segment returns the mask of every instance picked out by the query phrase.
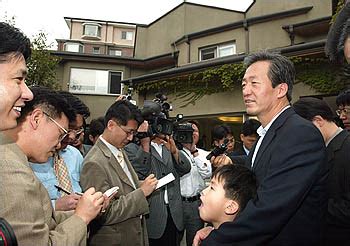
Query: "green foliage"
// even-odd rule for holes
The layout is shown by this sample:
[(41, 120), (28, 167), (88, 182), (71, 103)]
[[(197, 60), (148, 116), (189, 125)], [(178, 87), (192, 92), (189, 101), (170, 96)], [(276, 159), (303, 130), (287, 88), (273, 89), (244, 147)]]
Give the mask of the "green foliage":
[(348, 79), (344, 74), (341, 67), (330, 63), (327, 58), (307, 58), (293, 57), (292, 60), (295, 64), (297, 75), (296, 82), (302, 82), (310, 86), (318, 92), (328, 94), (338, 93), (341, 90), (345, 88)]
[[(220, 66), (206, 69), (202, 71), (180, 76), (157, 81), (153, 81), (137, 84), (135, 89), (142, 94), (144, 94), (150, 91), (154, 92), (159, 91), (169, 94), (174, 94), (176, 98), (181, 99), (184, 104), (180, 107), (184, 107), (190, 104), (195, 104), (196, 100), (200, 99), (205, 95), (239, 89), (245, 70), (242, 62), (233, 64), (227, 64)], [(295, 83), (304, 83), (310, 86), (318, 92), (328, 94), (336, 93), (345, 88), (349, 80), (347, 76), (344, 76), (344, 72), (341, 68), (329, 63), (326, 58), (306, 58), (294, 57), (290, 59), (295, 63), (297, 77)]]
[(240, 83), (245, 71), (242, 63), (238, 63), (234, 64), (227, 64), (217, 67), (209, 68), (205, 70), (186, 75), (171, 78), (164, 80), (146, 82), (136, 86), (136, 90), (142, 93), (149, 91), (165, 91), (174, 94), (177, 98), (182, 99), (185, 104), (180, 107), (184, 107), (190, 104), (195, 104), (195, 101), (203, 97), (203, 96), (224, 91), (232, 91), (235, 89), (236, 85)]
[(32, 55), (30, 59), (27, 64), (28, 68), (28, 76), (26, 81), (28, 85), (40, 85), (48, 87), (54, 89), (60, 89), (61, 85), (57, 82), (56, 77), (56, 69), (60, 60), (58, 57), (50, 55), (49, 49), (52, 45), (47, 45), (47, 38), (45, 33), (41, 32), (31, 41), (32, 49)]

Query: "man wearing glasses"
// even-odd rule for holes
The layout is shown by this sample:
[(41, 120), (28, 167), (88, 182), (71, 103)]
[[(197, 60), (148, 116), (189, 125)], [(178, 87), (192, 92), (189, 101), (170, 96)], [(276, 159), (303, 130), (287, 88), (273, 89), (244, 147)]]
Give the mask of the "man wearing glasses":
[(82, 192), (80, 184), (80, 175), (83, 161), (83, 157), (77, 148), (72, 146), (83, 132), (83, 126), (84, 118), (88, 117), (90, 113), (88, 108), (80, 99), (68, 92), (61, 91), (57, 93), (63, 97), (74, 111), (76, 115), (74, 119), (69, 121), (69, 129), (61, 140), (60, 145), (56, 152), (47, 162), (42, 164), (36, 163), (30, 163), (35, 174), (45, 187), (48, 192), (54, 209), (58, 211), (65, 211), (74, 210), (78, 203), (80, 197), (78, 194)]
[(140, 182), (124, 151), (124, 146), (131, 141), (139, 126), (143, 121), (140, 110), (128, 101), (121, 100), (114, 103), (107, 111), (105, 118), (105, 127), (104, 131), (85, 158), (80, 180), (83, 189), (93, 186), (98, 190), (105, 191), (113, 187), (118, 186), (119, 190), (115, 198), (111, 201), (110, 205), (102, 215), (91, 224), (90, 230), (89, 245), (105, 245), (148, 245), (147, 233), (144, 215), (149, 213), (149, 205), (146, 198), (153, 192), (157, 184), (157, 180), (152, 173), (141, 182)]
[(337, 96), (336, 101), (338, 108), (336, 111), (337, 114), (342, 121), (344, 128), (348, 131), (350, 131), (350, 91), (349, 89), (343, 92), (342, 92)]
[(34, 98), (23, 107), (17, 126), (0, 134), (0, 164), (1, 168), (0, 177), (0, 196), (1, 200), (0, 217), (6, 218), (13, 228), (19, 245), (86, 245), (87, 225), (94, 218), (108, 205), (108, 201), (103, 205), (105, 199), (101, 192), (95, 192), (94, 188), (89, 189), (81, 196), (74, 212), (59, 212), (53, 211), (47, 191), (35, 176), (29, 166), (28, 161), (40, 163), (46, 162), (60, 146), (60, 142), (67, 133), (69, 119), (73, 120), (75, 116), (74, 112), (65, 101), (54, 91), (40, 87), (32, 87)]

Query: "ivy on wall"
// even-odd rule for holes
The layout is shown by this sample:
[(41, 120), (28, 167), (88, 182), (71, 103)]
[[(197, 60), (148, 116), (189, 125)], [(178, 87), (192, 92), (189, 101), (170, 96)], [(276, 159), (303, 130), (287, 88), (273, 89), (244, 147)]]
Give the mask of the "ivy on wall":
[[(144, 94), (150, 91), (160, 91), (169, 94), (174, 94), (175, 97), (183, 101), (182, 108), (190, 104), (194, 105), (196, 101), (205, 95), (209, 95), (221, 92), (232, 91), (236, 89), (240, 89), (240, 86), (245, 70), (243, 63), (234, 63), (206, 69), (206, 70), (163, 80), (151, 81), (138, 84), (134, 87), (139, 93)], [(337, 93), (341, 90), (345, 88), (348, 82), (349, 78), (345, 76), (341, 68), (334, 65), (330, 64), (326, 58), (307, 58), (293, 57), (290, 59), (294, 62), (297, 76), (296, 83), (305, 83), (320, 93), (329, 94)]]

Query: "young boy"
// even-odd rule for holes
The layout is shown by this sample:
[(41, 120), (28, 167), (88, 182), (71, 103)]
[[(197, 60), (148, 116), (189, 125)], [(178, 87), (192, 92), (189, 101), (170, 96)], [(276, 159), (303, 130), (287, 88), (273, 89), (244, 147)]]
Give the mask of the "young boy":
[(235, 219), (239, 212), (243, 210), (249, 200), (255, 198), (257, 187), (257, 182), (254, 174), (246, 167), (238, 165), (225, 165), (218, 168), (213, 174), (210, 185), (203, 191), (200, 198), (202, 203), (199, 208), (200, 216), (202, 220), (212, 223), (213, 226), (216, 230), (222, 223), (232, 221)]

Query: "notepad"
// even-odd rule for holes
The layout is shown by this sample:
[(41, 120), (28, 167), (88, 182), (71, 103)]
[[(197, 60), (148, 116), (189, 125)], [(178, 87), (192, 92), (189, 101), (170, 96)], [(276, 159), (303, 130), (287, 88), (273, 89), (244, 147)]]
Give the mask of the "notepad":
[(173, 174), (171, 173), (169, 173), (169, 174), (158, 180), (158, 183), (156, 189), (157, 189), (175, 180), (175, 178)]
[(104, 196), (105, 194), (108, 198), (109, 197), (114, 193), (120, 189), (118, 188), (120, 187), (116, 186), (114, 187), (113, 187), (104, 192)]

